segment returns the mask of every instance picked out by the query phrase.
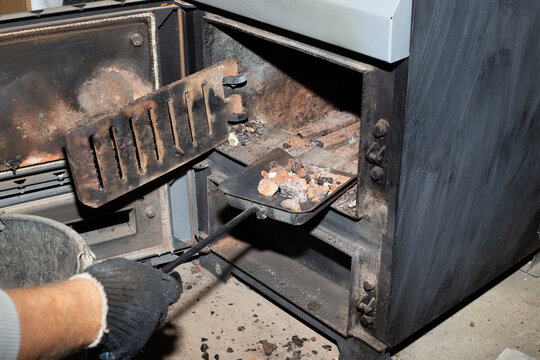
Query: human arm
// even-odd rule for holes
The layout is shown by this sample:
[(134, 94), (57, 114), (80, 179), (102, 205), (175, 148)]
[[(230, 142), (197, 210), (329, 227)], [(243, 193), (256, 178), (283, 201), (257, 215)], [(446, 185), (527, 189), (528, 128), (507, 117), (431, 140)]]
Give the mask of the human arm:
[(6, 290), (18, 311), (21, 337), (18, 359), (55, 358), (61, 357), (90, 344), (95, 340), (100, 330), (102, 313), (101, 302), (101, 297), (97, 288), (92, 282), (86, 279), (74, 279), (62, 283), (27, 289)]
[(8, 291), (19, 313), (21, 328), (21, 343), (19, 359), (57, 358), (77, 349), (90, 345), (97, 346), (100, 353), (107, 359), (128, 359), (135, 355), (146, 342), (152, 333), (165, 319), (169, 305), (177, 301), (182, 291), (181, 282), (149, 266), (125, 259), (111, 259), (89, 267), (85, 272), (64, 283), (31, 289), (12, 290)]

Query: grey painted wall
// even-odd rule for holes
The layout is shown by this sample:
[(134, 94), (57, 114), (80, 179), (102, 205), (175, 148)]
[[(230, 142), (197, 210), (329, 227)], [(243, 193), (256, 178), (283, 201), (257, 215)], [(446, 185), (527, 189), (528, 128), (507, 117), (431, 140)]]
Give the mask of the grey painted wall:
[(413, 6), (413, 26), (404, 139), (393, 264), (388, 339), (393, 344), (401, 340), (495, 277), (523, 257), (540, 247), (537, 231), (540, 218), (540, 0), (416, 0)]

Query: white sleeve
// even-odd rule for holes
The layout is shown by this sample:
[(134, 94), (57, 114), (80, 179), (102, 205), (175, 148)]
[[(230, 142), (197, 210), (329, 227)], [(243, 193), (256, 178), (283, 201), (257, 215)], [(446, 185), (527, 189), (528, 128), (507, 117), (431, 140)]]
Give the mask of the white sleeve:
[(11, 360), (15, 360), (17, 359), (20, 347), (20, 324), (17, 310), (13, 302), (6, 292), (0, 289), (0, 359)]

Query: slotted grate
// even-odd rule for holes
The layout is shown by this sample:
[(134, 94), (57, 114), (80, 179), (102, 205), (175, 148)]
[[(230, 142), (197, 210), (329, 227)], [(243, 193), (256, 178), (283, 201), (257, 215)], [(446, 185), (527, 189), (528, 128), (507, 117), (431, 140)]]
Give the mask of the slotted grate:
[(100, 206), (184, 164), (198, 156), (216, 147), (227, 139), (227, 118), (242, 113), (242, 103), (239, 95), (225, 96), (223, 81), (225, 77), (238, 75), (237, 60), (229, 59), (151, 93), (137, 100), (117, 113), (99, 118), (66, 134), (66, 151), (78, 197), (82, 203), (92, 207)]

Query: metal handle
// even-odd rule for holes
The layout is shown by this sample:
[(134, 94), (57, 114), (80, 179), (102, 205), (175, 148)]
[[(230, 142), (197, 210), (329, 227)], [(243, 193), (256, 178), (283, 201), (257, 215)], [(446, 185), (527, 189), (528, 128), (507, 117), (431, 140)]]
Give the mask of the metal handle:
[(198, 252), (203, 248), (216, 240), (246, 219), (251, 215), (259, 211), (258, 207), (254, 206), (247, 209), (235, 217), (220, 228), (216, 233), (212, 234), (187, 251), (179, 257), (166, 265), (161, 269), (163, 272), (168, 273), (172, 272), (177, 266), (185, 262), (191, 258), (194, 254)]

